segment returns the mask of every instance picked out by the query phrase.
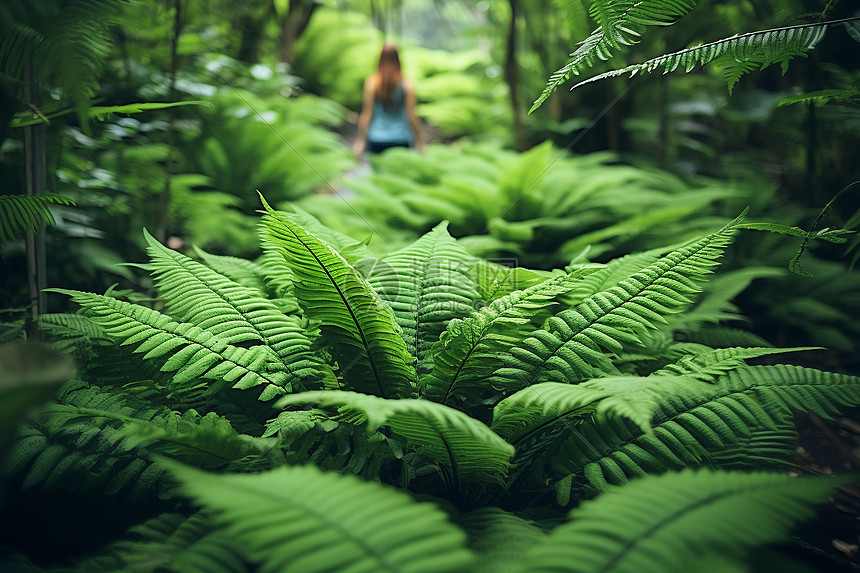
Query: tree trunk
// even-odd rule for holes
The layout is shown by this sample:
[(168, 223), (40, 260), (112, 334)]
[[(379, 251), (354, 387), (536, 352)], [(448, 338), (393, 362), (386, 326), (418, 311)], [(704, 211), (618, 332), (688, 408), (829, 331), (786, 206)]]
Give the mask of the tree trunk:
[(519, 0), (509, 0), (511, 12), (506, 44), (505, 75), (509, 89), (509, 94), (513, 118), (513, 125), (516, 149), (523, 152), (526, 148), (525, 127), (520, 112), (520, 106), (517, 86), (518, 82), (518, 74), (516, 58), (517, 32), (517, 22), (519, 14)]
[(280, 57), (281, 61), (292, 64), (295, 58), (295, 44), (307, 27), (313, 14), (319, 6), (318, 2), (303, 0), (294, 0), (290, 2), (288, 11), (281, 21), (281, 30)]
[[(27, 272), (30, 313), (27, 329), (28, 340), (37, 340), (41, 338), (37, 325), (38, 317), (45, 312), (45, 297), (43, 291), (46, 286), (46, 274), (45, 223), (41, 221), (36, 232), (29, 229), (26, 233)], [(46, 177), (45, 125), (40, 123), (35, 125), (24, 127), (25, 177), (26, 195), (35, 195), (44, 192)], [(39, 84), (32, 71), (33, 64), (30, 59), (25, 72), (24, 100), (31, 105), (39, 106)]]
[[(165, 180), (162, 192), (159, 198), (159, 219), (156, 236), (162, 243), (166, 243), (171, 232), (170, 217), (170, 204), (172, 191), (171, 187), (172, 177), (172, 167), (171, 162), (173, 153), (174, 139), (175, 108), (169, 108), (168, 113), (168, 126), (166, 134), (167, 153), (165, 164)], [(174, 0), (174, 11), (173, 34), (171, 39), (169, 81), (169, 96), (172, 102), (176, 100), (176, 75), (178, 68), (178, 44), (183, 25), (182, 0)]]

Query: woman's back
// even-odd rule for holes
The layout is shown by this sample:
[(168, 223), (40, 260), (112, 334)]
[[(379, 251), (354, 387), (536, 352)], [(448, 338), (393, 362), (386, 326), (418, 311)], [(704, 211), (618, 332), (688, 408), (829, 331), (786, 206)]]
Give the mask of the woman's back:
[(368, 140), (380, 142), (396, 142), (409, 141), (412, 136), (405, 103), (405, 95), (403, 83), (401, 81), (392, 91), (388, 102), (382, 102), (378, 98), (374, 100), (373, 113), (367, 135)]

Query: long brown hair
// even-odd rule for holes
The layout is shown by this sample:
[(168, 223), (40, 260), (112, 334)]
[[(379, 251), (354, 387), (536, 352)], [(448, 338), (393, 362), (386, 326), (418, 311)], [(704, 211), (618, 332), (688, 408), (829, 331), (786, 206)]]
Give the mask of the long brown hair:
[(397, 48), (394, 44), (386, 43), (382, 49), (380, 57), (376, 76), (375, 95), (376, 99), (385, 105), (390, 105), (393, 92), (402, 80), (401, 66)]

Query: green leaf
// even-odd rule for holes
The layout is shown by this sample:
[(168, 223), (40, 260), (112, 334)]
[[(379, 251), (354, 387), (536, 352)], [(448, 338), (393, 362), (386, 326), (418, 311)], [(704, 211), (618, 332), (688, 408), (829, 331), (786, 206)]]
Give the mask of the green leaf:
[(268, 346), (253, 346), (245, 348), (230, 345), (215, 335), (191, 324), (175, 322), (168, 316), (146, 307), (91, 293), (61, 289), (47, 289), (51, 292), (67, 294), (84, 309), (85, 314), (105, 329), (105, 333), (124, 346), (134, 346), (134, 352), (143, 354), (144, 359), (160, 359), (162, 372), (175, 372), (172, 382), (173, 390), (184, 390), (200, 386), (199, 378), (232, 382), (234, 388), (246, 389), (262, 384), (271, 386), (275, 395), (285, 392), (290, 385), (285, 366)]
[(434, 365), (433, 370), (419, 381), (422, 396), (445, 404), (451, 399), (468, 404), (476, 404), (487, 389), (485, 381), (500, 364), (499, 355), (524, 339), (549, 315), (549, 307), (556, 306), (558, 297), (570, 291), (591, 269), (577, 271), (542, 281), (521, 291), (516, 291), (495, 300), (469, 317), (452, 320), (441, 337), (431, 348)]
[(287, 262), (295, 276), (294, 288), (303, 310), (309, 318), (319, 322), (325, 339), (340, 367), (340, 373), (353, 389), (386, 397), (409, 397), (415, 394), (416, 375), (412, 364), (413, 360), (399, 331), (392, 310), (373, 290), (355, 269), (331, 247), (283, 214), (274, 210), (263, 200), (266, 213), (263, 218), (263, 230), (266, 249)]
[(573, 383), (595, 377), (595, 372), (612, 373), (612, 365), (604, 351), (617, 354), (627, 346), (640, 344), (647, 332), (656, 328), (655, 323), (665, 322), (667, 316), (678, 311), (691, 303), (690, 296), (696, 293), (705, 277), (718, 262), (725, 248), (732, 240), (736, 226), (742, 219), (743, 214), (721, 230), (680, 248), (611, 287), (587, 298), (577, 305), (548, 319), (544, 327), (502, 356), (504, 367), (497, 370), (490, 383), (512, 392), (535, 383), (550, 381)]
[(26, 231), (32, 231), (37, 229), (40, 223), (45, 223), (53, 226), (55, 222), (49, 207), (50, 204), (67, 205), (75, 205), (74, 201), (64, 196), (50, 193), (44, 193), (33, 195), (0, 195), (0, 245), (20, 236)]
[(807, 24), (752, 32), (662, 55), (647, 61), (602, 73), (574, 85), (571, 90), (599, 80), (628, 74), (632, 77), (639, 73), (645, 74), (660, 70), (665, 74), (681, 69), (688, 73), (698, 65), (706, 65), (713, 62), (722, 65), (730, 91), (739, 77), (757, 67), (763, 68), (774, 63), (783, 63), (796, 56), (804, 56), (820, 42), (831, 22)]
[(429, 349), (439, 338), (449, 321), (472, 313), (480, 297), (467, 262), (468, 254), (447, 232), (447, 222), (442, 222), (411, 245), (385, 256), (373, 266), (368, 277), (368, 282), (385, 302), (391, 306), (409, 351), (417, 359), (419, 375), (433, 368), (433, 356)]
[[(153, 102), (139, 103), (111, 106), (91, 106), (86, 109), (86, 116), (97, 121), (103, 121), (112, 115), (126, 115), (190, 105), (202, 106), (210, 108), (214, 107), (212, 103), (207, 101), (192, 100), (187, 101), (158, 103)], [(50, 120), (76, 112), (76, 109), (68, 109), (44, 115), (28, 111), (19, 112), (13, 118), (9, 127), (24, 127), (43, 123), (50, 124)]]
[(469, 570), (474, 557), (465, 547), (465, 534), (447, 520), (445, 513), (431, 503), (419, 503), (401, 491), (351, 476), (322, 472), (313, 466), (283, 467), (265, 473), (214, 475), (164, 459), (163, 464), (181, 483), (181, 490), (214, 513), (216, 521), (248, 559), (259, 564), (261, 573), (343, 573), (361, 571), (400, 573), (452, 573)]
[(597, 59), (606, 60), (611, 57), (613, 51), (624, 51), (626, 47), (637, 44), (648, 26), (664, 26), (672, 24), (677, 18), (687, 13), (694, 5), (693, 0), (616, 0), (612, 1), (593, 1), (588, 12), (600, 27), (594, 30), (588, 38), (580, 42), (579, 46), (571, 55), (571, 60), (563, 67), (551, 75), (544, 90), (529, 110), (529, 114), (536, 110), (558, 87), (569, 79), (571, 75), (579, 75), (583, 68), (593, 66)]
[(588, 501), (569, 513), (569, 521), (553, 530), (545, 540), (536, 544), (524, 558), (518, 573), (666, 573), (695, 571), (715, 557), (743, 559), (750, 550), (782, 539), (793, 525), (813, 516), (813, 504), (822, 503), (836, 486), (849, 480), (826, 478), (795, 478), (782, 474), (693, 471), (640, 479), (629, 486), (614, 487), (593, 501)]
[(366, 424), (367, 433), (376, 431), (383, 426), (389, 426), (392, 432), (406, 439), (409, 444), (417, 446), (419, 450), (452, 470), (454, 477), (480, 483), (501, 483), (509, 467), (509, 460), (514, 452), (514, 448), (482, 423), (455, 409), (431, 401), (412, 399), (391, 400), (352, 392), (325, 391), (302, 393), (284, 397), (276, 405), (281, 408), (292, 405), (317, 404), (322, 408), (337, 408), (337, 419), (358, 425)]
[(324, 386), (325, 377), (333, 382), (333, 372), (311, 352), (311, 343), (298, 317), (284, 315), (280, 309), (258, 292), (241, 285), (176, 251), (164, 247), (148, 233), (144, 231), (148, 246), (147, 250), (152, 262), (144, 267), (153, 273), (157, 288), (166, 300), (169, 311), (182, 322), (189, 322), (206, 331), (216, 335), (225, 342), (232, 345), (248, 344), (269, 346), (285, 365), (291, 382), (300, 390)]

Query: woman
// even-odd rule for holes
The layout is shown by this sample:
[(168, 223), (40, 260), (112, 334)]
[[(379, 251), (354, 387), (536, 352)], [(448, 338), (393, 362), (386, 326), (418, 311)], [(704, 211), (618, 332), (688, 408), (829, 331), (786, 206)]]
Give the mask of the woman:
[(419, 150), (423, 150), (423, 141), (421, 135), (421, 124), (414, 111), (416, 98), (412, 83), (402, 78), (400, 62), (397, 49), (393, 44), (385, 44), (382, 49), (377, 72), (365, 81), (363, 93), (363, 106), (358, 123), (358, 131), (354, 151), (359, 157), (365, 150), (370, 153), (379, 153), (391, 147), (414, 147)]

